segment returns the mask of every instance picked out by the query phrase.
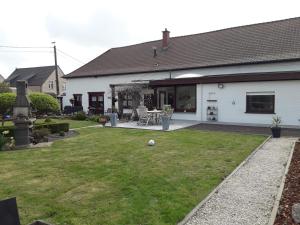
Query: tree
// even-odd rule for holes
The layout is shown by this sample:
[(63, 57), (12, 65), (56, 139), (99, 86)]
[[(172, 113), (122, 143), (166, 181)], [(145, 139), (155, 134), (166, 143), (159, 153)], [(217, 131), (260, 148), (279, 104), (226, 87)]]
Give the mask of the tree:
[(4, 126), (4, 123), (5, 115), (13, 113), (12, 112), (13, 106), (15, 102), (16, 98), (16, 94), (14, 93), (0, 93), (0, 112), (2, 120), (2, 126)]
[(48, 94), (36, 92), (34, 92), (29, 94), (29, 97), (31, 101), (32, 105), (32, 107), (36, 110), (38, 114), (42, 114), (55, 113), (59, 112), (60, 108), (58, 100)]
[(8, 84), (4, 82), (0, 82), (0, 93), (8, 93), (12, 92), (10, 88), (9, 84)]

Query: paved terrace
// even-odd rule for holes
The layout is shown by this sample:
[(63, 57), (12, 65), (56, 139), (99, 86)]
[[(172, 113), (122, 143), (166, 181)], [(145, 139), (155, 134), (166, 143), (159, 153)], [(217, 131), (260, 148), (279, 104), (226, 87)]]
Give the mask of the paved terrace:
[[(236, 124), (234, 125), (230, 124), (210, 123), (197, 123), (199, 124), (190, 127), (190, 129), (202, 130), (213, 131), (237, 132), (241, 133), (252, 134), (271, 135), (271, 132), (270, 127), (267, 127), (259, 125), (242, 125)], [(287, 128), (282, 128), (282, 136), (295, 137), (300, 137), (300, 127), (285, 127)]]

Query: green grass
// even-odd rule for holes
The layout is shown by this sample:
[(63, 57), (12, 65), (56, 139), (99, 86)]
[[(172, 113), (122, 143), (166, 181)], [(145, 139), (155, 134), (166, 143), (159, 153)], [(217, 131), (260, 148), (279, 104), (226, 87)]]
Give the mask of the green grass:
[[(55, 142), (50, 148), (23, 150), (8, 152), (0, 152), (0, 199), (16, 196), (18, 203), (22, 224), (27, 224), (36, 219), (41, 219), (56, 224), (80, 225), (145, 224), (158, 225), (176, 224), (216, 186), (266, 138), (262, 136), (217, 132), (204, 132), (188, 129), (171, 132), (166, 132), (111, 128), (91, 128), (81, 130), (79, 136)], [(153, 148), (146, 145), (148, 139), (155, 139), (157, 143)]]
[[(53, 123), (54, 122), (66, 122), (70, 124), (70, 129), (78, 128), (83, 127), (89, 126), (98, 125), (99, 123), (91, 121), (86, 120), (84, 121), (75, 120), (67, 119), (51, 119)], [(13, 125), (12, 121), (6, 121), (4, 125), (6, 126)], [(36, 123), (42, 123), (46, 120), (44, 119), (37, 119)]]

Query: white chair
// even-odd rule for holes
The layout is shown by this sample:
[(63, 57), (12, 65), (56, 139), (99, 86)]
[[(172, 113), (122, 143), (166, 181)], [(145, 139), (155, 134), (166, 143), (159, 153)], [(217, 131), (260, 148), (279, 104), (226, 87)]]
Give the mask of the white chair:
[(137, 110), (139, 118), (139, 120), (137, 124), (138, 125), (145, 125), (147, 126), (151, 118), (148, 113), (148, 109), (144, 106), (139, 106)]

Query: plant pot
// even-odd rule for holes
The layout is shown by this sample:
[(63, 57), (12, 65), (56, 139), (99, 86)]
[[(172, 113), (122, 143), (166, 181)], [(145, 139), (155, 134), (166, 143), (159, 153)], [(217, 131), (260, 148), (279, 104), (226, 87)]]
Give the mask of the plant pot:
[(99, 121), (100, 124), (104, 127), (107, 121), (106, 118), (100, 118)]
[(281, 134), (281, 127), (271, 127), (272, 135), (273, 138), (280, 138)]
[(110, 122), (112, 127), (115, 127), (117, 124), (117, 113), (111, 113), (110, 118)]
[(161, 117), (162, 121), (162, 130), (169, 130), (170, 121), (170, 117), (168, 116), (163, 116)]

